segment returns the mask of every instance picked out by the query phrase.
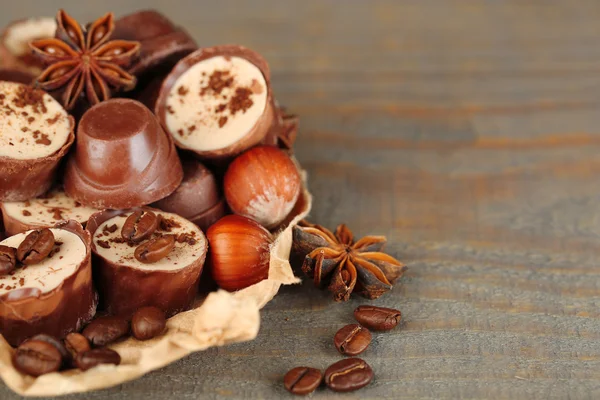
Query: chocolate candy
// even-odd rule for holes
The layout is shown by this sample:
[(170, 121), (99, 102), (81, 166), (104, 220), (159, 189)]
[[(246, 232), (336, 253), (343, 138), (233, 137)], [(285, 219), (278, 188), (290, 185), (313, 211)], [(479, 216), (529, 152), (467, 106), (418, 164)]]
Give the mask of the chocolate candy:
[(17, 82), (15, 83), (30, 84), (35, 78), (35, 76), (29, 72), (17, 69), (0, 68), (0, 81)]
[[(169, 317), (187, 309), (192, 305), (198, 290), (198, 285), (207, 252), (207, 241), (201, 230), (189, 221), (177, 215), (163, 212), (159, 210), (145, 207), (119, 211), (107, 210), (93, 215), (88, 222), (87, 228), (93, 237), (92, 247), (95, 255), (95, 282), (101, 295), (103, 309), (110, 314), (130, 317), (139, 309), (146, 306), (154, 306), (164, 311)], [(121, 236), (121, 230), (130, 215), (141, 210), (154, 213), (160, 220), (159, 226), (153, 234), (138, 244), (127, 241)], [(148, 249), (148, 253), (133, 255)], [(141, 262), (138, 258), (144, 258)]]
[(184, 29), (176, 26), (163, 15), (154, 10), (143, 10), (122, 17), (115, 21), (115, 29), (112, 35), (113, 39), (133, 40), (141, 43), (141, 55), (130, 69), (131, 73), (143, 79), (146, 74), (155, 75), (155, 69), (170, 69), (175, 63), (198, 47), (194, 40)]
[[(63, 339), (68, 333), (78, 330), (94, 316), (97, 303), (97, 297), (92, 285), (91, 252), (91, 236), (75, 221), (61, 222), (50, 229), (54, 238), (54, 246), (45, 259), (33, 266), (28, 266), (16, 269), (11, 276), (0, 276), (0, 332), (11, 345), (16, 346), (26, 339), (41, 333)], [(18, 247), (28, 234), (23, 233), (11, 237), (0, 243), (5, 246)]]
[(240, 46), (219, 46), (208, 48), (202, 48), (182, 59), (165, 79), (155, 106), (155, 112), (164, 128), (174, 139), (178, 147), (192, 151), (204, 158), (214, 160), (230, 158), (259, 143), (264, 139), (277, 121), (272, 93), (270, 87), (270, 73), (266, 61), (256, 52)]
[(69, 158), (64, 179), (64, 188), (66, 193), (78, 202), (91, 207), (120, 209), (152, 203), (172, 193), (179, 185), (183, 177), (183, 170), (173, 143), (169, 136), (164, 132), (151, 112), (142, 104), (136, 101), (127, 99), (113, 99), (98, 104), (85, 113), (79, 123), (77, 134), (78, 138), (75, 151)]
[[(30, 41), (38, 39), (49, 38), (55, 35), (57, 25), (53, 17), (34, 17), (32, 18), (15, 21), (6, 27), (0, 36), (0, 68), (8, 68), (21, 71), (24, 73), (40, 74), (44, 66), (39, 60), (32, 55), (28, 45)], [(0, 75), (0, 80), (10, 80), (8, 79), (3, 79)]]
[(69, 116), (62, 106), (46, 93), (19, 83), (0, 81), (0, 119), (2, 123), (2, 133), (0, 137), (0, 201), (21, 201), (36, 197), (47, 191), (52, 185), (59, 162), (64, 157), (74, 141), (73, 129), (75, 125), (73, 118)]
[(198, 225), (204, 232), (215, 222), (226, 214), (226, 208), (224, 200), (219, 192), (218, 184), (212, 172), (201, 163), (195, 159), (187, 157), (182, 159), (182, 163), (184, 172), (184, 177), (180, 186), (169, 196), (155, 203), (154, 206), (164, 211), (177, 214)]

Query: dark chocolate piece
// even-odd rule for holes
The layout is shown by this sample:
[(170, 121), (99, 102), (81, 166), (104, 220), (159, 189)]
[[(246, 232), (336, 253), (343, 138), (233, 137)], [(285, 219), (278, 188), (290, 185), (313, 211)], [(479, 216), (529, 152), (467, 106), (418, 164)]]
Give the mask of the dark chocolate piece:
[(181, 183), (183, 176), (181, 164), (172, 140), (162, 129), (149, 109), (137, 101), (128, 99), (113, 99), (94, 106), (84, 114), (78, 125), (76, 151), (69, 157), (64, 180), (64, 189), (68, 195), (82, 204), (100, 209), (109, 208), (119, 209), (149, 204), (171, 194)]

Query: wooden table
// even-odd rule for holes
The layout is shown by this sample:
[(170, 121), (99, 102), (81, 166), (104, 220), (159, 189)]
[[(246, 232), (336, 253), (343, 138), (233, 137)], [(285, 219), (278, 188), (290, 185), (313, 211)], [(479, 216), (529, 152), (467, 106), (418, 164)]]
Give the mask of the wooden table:
[[(366, 390), (344, 396), (323, 389), (313, 398), (557, 398), (600, 398), (600, 223), (600, 3), (596, 1), (485, 1), (467, 0), (371, 1), (347, 0), (216, 2), (147, 0), (144, 7), (160, 9), (192, 32), (201, 45), (239, 42), (262, 52), (271, 63), (275, 92), (281, 102), (303, 117), (296, 155), (308, 171), (315, 202), (311, 219), (332, 228), (345, 221), (359, 234), (387, 234), (390, 252), (411, 267), (401, 285), (373, 304), (400, 307), (405, 318), (401, 329), (377, 336), (364, 358), (372, 365), (377, 378)], [(255, 341), (198, 353), (139, 380), (108, 390), (67, 399), (111, 399), (286, 398), (281, 379), (288, 368), (305, 363), (322, 369), (339, 359), (331, 339), (338, 328), (352, 321), (352, 311), (363, 299), (337, 304), (308, 284), (285, 288), (264, 310), (260, 335)], [(63, 6), (81, 20), (89, 20), (112, 8), (118, 15), (135, 9), (140, 1), (107, 0), (90, 5), (74, 0), (62, 0)], [(53, 15), (56, 2), (20, 0), (2, 5), (0, 23), (31, 14)], [(16, 399), (5, 387), (0, 387), (0, 399)]]

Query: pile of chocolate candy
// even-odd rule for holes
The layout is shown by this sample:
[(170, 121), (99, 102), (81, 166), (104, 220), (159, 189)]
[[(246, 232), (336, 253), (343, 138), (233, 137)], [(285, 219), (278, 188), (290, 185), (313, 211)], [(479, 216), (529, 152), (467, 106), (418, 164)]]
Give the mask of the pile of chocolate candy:
[(76, 366), (84, 370), (100, 363), (119, 363), (119, 357), (102, 347), (132, 332), (137, 339), (149, 339), (164, 332), (164, 319), (190, 308), (198, 294), (201, 273), (208, 254), (210, 274), (217, 286), (234, 292), (268, 278), (270, 249), (276, 232), (289, 221), (301, 199), (302, 178), (290, 152), (297, 132), (297, 118), (288, 114), (276, 103), (270, 85), (268, 63), (256, 52), (238, 45), (198, 48), (188, 33), (155, 11), (142, 11), (115, 20), (111, 13), (83, 26), (61, 9), (55, 19), (37, 18), (11, 23), (0, 38), (0, 196), (3, 225), (0, 246), (0, 334), (15, 348), (14, 365), (24, 373), (36, 375)]

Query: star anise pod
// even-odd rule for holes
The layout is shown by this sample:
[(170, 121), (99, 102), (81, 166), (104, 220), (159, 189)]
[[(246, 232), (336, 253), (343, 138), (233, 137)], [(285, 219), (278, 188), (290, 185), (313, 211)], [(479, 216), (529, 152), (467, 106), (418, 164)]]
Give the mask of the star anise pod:
[(48, 91), (64, 89), (62, 96), (63, 104), (68, 111), (73, 108), (84, 91), (90, 104), (94, 105), (111, 97), (111, 89), (127, 91), (133, 89), (136, 83), (136, 78), (125, 70), (139, 54), (140, 46), (139, 42), (120, 40), (109, 40), (114, 29), (114, 15), (110, 12), (84, 28), (64, 11), (60, 10), (57, 14), (56, 20), (58, 25), (55, 38), (42, 39), (31, 42), (30, 46), (35, 56), (41, 59), (47, 67), (36, 80), (36, 86)]
[(379, 297), (391, 289), (394, 282), (403, 275), (407, 267), (396, 259), (382, 252), (387, 239), (383, 236), (368, 236), (356, 241), (348, 227), (343, 224), (337, 227), (335, 234), (322, 226), (311, 224), (302, 220), (299, 225), (294, 228), (293, 239), (293, 248), (297, 255), (304, 258), (302, 266), (302, 271), (314, 280), (315, 286), (320, 287), (326, 286), (334, 295), (334, 301), (347, 301), (353, 291), (371, 300)]

